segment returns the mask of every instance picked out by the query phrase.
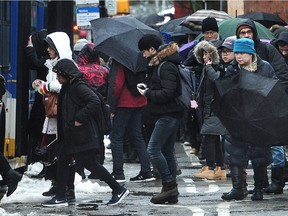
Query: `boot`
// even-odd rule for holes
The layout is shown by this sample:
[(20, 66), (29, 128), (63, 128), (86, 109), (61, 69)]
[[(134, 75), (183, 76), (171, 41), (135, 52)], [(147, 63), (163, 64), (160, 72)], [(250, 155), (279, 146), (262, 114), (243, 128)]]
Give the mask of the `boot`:
[(254, 177), (254, 191), (252, 197), (251, 195), (251, 200), (256, 201), (264, 200), (263, 199), (263, 187), (265, 179), (265, 175), (267, 168), (266, 166), (260, 166), (262, 167), (257, 167), (253, 168), (254, 174), (253, 179)]
[[(267, 166), (264, 172), (264, 175), (263, 188), (267, 188), (269, 185), (269, 183), (267, 171)], [(254, 193), (254, 189), (250, 190), (248, 190), (248, 194), (253, 194)]]
[(215, 166), (217, 167), (213, 170), (215, 171), (214, 175), (214, 179), (217, 180), (226, 180), (227, 178), (226, 170), (224, 168), (223, 170), (221, 166)]
[(160, 194), (153, 196), (150, 201), (151, 202), (155, 204), (163, 204), (167, 202), (170, 203), (177, 203), (178, 201), (178, 196), (179, 194), (177, 184), (175, 180), (167, 183), (165, 183), (163, 181), (163, 186)]
[(284, 167), (275, 167), (277, 168), (272, 168), (271, 173), (271, 183), (268, 187), (263, 190), (265, 194), (266, 193), (283, 194), (283, 175)]
[(230, 167), (231, 172), (231, 176), (232, 182), (233, 187), (231, 191), (227, 193), (223, 193), (222, 197), (220, 197), (224, 200), (243, 200), (244, 198), (244, 193), (242, 187), (244, 186), (242, 185), (243, 179), (243, 168), (241, 167), (235, 166), (231, 166), (233, 167)]
[(209, 166), (204, 166), (201, 171), (200, 173), (196, 174), (195, 173), (192, 177), (204, 179), (213, 180), (215, 179), (215, 173), (214, 168), (208, 167)]
[(56, 195), (57, 188), (56, 185), (56, 181), (54, 180), (52, 180), (51, 186), (49, 190), (45, 192), (42, 193), (42, 196), (52, 196), (52, 197)]
[(7, 193), (6, 196), (8, 197), (17, 189), (18, 183), (22, 178), (22, 174), (21, 174), (16, 171), (12, 169), (9, 170), (9, 171), (4, 174), (3, 173), (3, 178), (5, 181), (8, 187)]

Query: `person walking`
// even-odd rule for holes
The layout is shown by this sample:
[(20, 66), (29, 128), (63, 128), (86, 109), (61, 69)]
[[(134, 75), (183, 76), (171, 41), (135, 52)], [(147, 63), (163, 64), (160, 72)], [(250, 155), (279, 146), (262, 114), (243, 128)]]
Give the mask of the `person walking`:
[(137, 182), (145, 181), (146, 182), (155, 180), (151, 171), (149, 158), (146, 145), (142, 131), (142, 109), (146, 106), (147, 102), (146, 98), (139, 94), (135, 85), (135, 90), (138, 95), (134, 95), (131, 88), (129, 88), (128, 81), (131, 77), (131, 79), (135, 76), (132, 71), (113, 59), (111, 65), (109, 73), (110, 75), (110, 81), (108, 89), (108, 96), (107, 101), (110, 107), (112, 118), (112, 130), (109, 137), (111, 141), (111, 148), (113, 160), (113, 170), (112, 174), (118, 182), (126, 182), (123, 166), (123, 146), (127, 128), (131, 129), (130, 133), (136, 148), (140, 163), (140, 172), (134, 177), (130, 178), (130, 181)]
[(57, 74), (57, 78), (62, 86), (59, 96), (58, 103), (58, 113), (57, 118), (58, 128), (58, 148), (57, 155), (58, 159), (57, 184), (56, 196), (50, 200), (41, 204), (46, 207), (63, 206), (68, 206), (68, 202), (66, 194), (66, 187), (69, 183), (69, 177), (74, 173), (70, 173), (69, 164), (72, 158), (74, 158), (76, 162), (81, 164), (92, 173), (96, 173), (100, 179), (106, 182), (112, 190), (112, 198), (106, 205), (116, 205), (124, 199), (130, 192), (123, 186), (120, 186), (113, 177), (97, 160), (97, 148), (99, 148), (99, 130), (97, 122), (97, 118), (101, 118), (98, 113), (101, 113), (100, 100), (87, 83), (81, 80), (82, 74), (77, 67), (76, 63), (69, 59), (62, 59), (53, 67), (53, 71)]
[[(237, 139), (231, 135), (230, 138), (231, 145), (230, 154), (230, 165), (232, 185), (233, 187), (231, 191), (227, 193), (222, 193), (224, 194), (220, 197), (224, 200), (240, 200), (244, 199), (245, 195), (243, 189), (243, 169), (247, 167), (249, 158), (251, 160), (254, 173), (253, 177), (254, 179), (254, 186), (253, 195), (251, 196), (251, 200), (256, 201), (263, 200), (263, 189), (265, 173), (267, 167), (272, 161), (272, 157), (271, 150), (270, 146), (256, 146), (253, 142), (249, 143), (241, 141)], [(248, 38), (242, 38), (235, 41), (233, 50), (235, 54), (235, 59), (227, 69), (227, 76), (234, 75), (243, 71), (246, 71), (270, 78), (275, 78), (276, 76), (274, 71), (271, 65), (267, 62), (263, 60), (256, 54), (256, 50), (254, 48), (254, 41)]]
[[(184, 109), (176, 97), (181, 94), (181, 88), (178, 67), (176, 66), (180, 63), (181, 58), (177, 52), (179, 48), (175, 42), (167, 45), (161, 46), (163, 42), (161, 38), (155, 35), (147, 34), (140, 39), (138, 43), (138, 49), (142, 52), (144, 57), (150, 60), (147, 71), (148, 75), (147, 84), (139, 84), (137, 88), (141, 95), (147, 97), (148, 103), (147, 108), (156, 119), (155, 126), (148, 144), (148, 151), (151, 161), (155, 165), (161, 176), (162, 182), (162, 188), (160, 194), (154, 195), (150, 201), (155, 204), (174, 203), (178, 203), (178, 187), (176, 181), (176, 164), (174, 152), (174, 148), (177, 131), (184, 113)], [(161, 66), (159, 73), (160, 73), (160, 80), (157, 73), (159, 65), (162, 61), (166, 61)]]
[[(65, 32), (53, 32), (55, 33), (48, 34), (44, 40), (44, 44), (47, 50), (49, 57), (44, 64), (48, 69), (48, 73), (45, 81), (37, 79), (34, 81), (32, 85), (37, 91), (43, 95), (45, 95), (49, 92), (59, 93), (61, 88), (61, 84), (57, 81), (56, 74), (52, 70), (53, 66), (55, 66), (58, 60), (65, 58), (72, 59), (72, 51), (70, 45), (70, 40), (68, 36)], [(45, 179), (50, 179), (52, 183), (51, 184), (51, 188), (47, 191), (43, 192), (42, 196), (54, 196), (56, 191), (56, 182), (57, 184), (56, 174), (57, 166), (55, 158), (56, 157), (55, 152), (55, 143), (51, 149), (52, 154), (49, 162), (46, 167), (45, 174)], [(57, 117), (50, 117), (46, 116), (45, 119), (42, 130), (43, 135), (41, 143), (41, 147), (43, 147), (54, 141), (57, 137)], [(75, 169), (75, 165), (71, 165), (70, 169)]]

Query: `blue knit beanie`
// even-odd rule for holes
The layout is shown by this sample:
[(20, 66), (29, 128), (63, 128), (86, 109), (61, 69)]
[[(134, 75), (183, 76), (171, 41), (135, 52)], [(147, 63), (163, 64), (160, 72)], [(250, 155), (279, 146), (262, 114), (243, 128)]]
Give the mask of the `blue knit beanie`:
[(244, 53), (255, 54), (256, 52), (254, 48), (254, 41), (248, 38), (243, 38), (235, 40), (233, 52), (236, 53)]

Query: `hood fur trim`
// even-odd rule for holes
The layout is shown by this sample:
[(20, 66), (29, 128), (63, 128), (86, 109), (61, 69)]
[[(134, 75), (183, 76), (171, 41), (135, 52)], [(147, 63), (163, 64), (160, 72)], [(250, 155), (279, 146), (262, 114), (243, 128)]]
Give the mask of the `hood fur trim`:
[(220, 60), (220, 58), (216, 47), (211, 44), (207, 41), (200, 41), (196, 46), (193, 52), (195, 57), (196, 57), (197, 61), (202, 64), (204, 63), (203, 58), (203, 51), (205, 51), (209, 53), (212, 63), (213, 64), (219, 64)]
[(174, 42), (169, 43), (168, 45), (164, 45), (164, 48), (159, 50), (155, 56), (150, 60), (149, 65), (149, 66), (153, 66), (157, 65), (165, 58), (179, 51), (179, 46)]

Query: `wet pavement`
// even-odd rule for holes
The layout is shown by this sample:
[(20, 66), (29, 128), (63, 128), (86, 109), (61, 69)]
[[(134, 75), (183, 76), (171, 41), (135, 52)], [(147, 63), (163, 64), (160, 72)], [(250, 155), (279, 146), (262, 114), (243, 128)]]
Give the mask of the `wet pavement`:
[[(178, 187), (180, 195), (178, 204), (168, 205), (155, 205), (150, 203), (150, 199), (153, 194), (161, 191), (161, 180), (144, 183), (129, 182), (129, 178), (137, 175), (140, 169), (140, 163), (125, 163), (124, 167), (126, 178), (126, 186), (130, 192), (129, 196), (124, 199), (123, 202), (116, 206), (107, 206), (106, 204), (111, 197), (111, 193), (98, 193), (92, 196), (88, 195), (85, 197), (77, 198), (76, 192), (76, 203), (69, 205), (69, 207), (47, 208), (41, 207), (40, 202), (22, 202), (2, 204), (1, 208), (5, 209), (7, 214), (15, 216), (22, 215), (36, 216), (69, 215), (77, 216), (86, 215), (92, 216), (101, 215), (152, 215), (159, 216), (170, 215), (215, 216), (235, 216), (253, 216), (258, 215), (265, 216), (288, 215), (288, 193), (287, 188), (284, 188), (284, 194), (280, 195), (264, 195), (264, 201), (251, 201), (250, 196), (241, 201), (224, 201), (220, 198), (223, 192), (228, 192), (231, 188), (231, 183), (230, 179), (217, 181), (193, 179), (191, 175), (200, 172), (201, 167), (196, 156), (190, 154), (190, 147), (185, 146), (177, 142), (176, 148), (176, 152), (178, 163), (181, 168), (182, 174), (177, 177)], [(107, 150), (106, 154), (105, 167), (112, 172), (111, 150)], [(249, 189), (253, 189), (252, 170), (248, 168), (248, 177)], [(93, 180), (99, 182), (100, 185), (107, 186), (104, 182)]]

